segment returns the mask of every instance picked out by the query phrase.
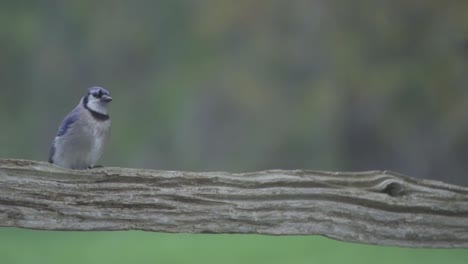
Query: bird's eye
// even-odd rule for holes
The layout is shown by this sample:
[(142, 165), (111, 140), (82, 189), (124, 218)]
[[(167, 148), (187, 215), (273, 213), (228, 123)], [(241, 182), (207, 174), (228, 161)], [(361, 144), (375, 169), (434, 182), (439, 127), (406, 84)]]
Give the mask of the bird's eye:
[(101, 98), (102, 96), (102, 90), (97, 91), (99, 92), (94, 92), (93, 95), (95, 98)]

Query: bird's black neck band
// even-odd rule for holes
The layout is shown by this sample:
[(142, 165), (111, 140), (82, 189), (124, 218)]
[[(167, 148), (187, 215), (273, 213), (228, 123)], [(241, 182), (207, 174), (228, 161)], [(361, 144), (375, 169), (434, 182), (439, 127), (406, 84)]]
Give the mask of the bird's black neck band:
[(95, 119), (99, 121), (104, 121), (109, 120), (110, 116), (108, 114), (104, 114), (96, 111), (89, 108), (88, 103), (88, 96), (90, 95), (88, 95), (83, 98), (83, 104), (84, 108), (88, 110)]

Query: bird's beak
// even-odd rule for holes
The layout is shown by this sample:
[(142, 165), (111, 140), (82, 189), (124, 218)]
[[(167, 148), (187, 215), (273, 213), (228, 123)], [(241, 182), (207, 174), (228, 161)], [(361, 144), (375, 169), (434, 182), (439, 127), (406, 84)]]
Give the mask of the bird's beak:
[(112, 101), (112, 97), (107, 95), (103, 95), (101, 98), (101, 102), (102, 101), (107, 103)]

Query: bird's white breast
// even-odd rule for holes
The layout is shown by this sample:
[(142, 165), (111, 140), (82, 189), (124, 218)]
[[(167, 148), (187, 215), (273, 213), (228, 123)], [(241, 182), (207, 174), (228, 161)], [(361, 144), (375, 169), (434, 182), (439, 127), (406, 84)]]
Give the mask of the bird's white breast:
[(88, 157), (89, 166), (94, 166), (102, 155), (105, 146), (110, 132), (111, 123), (110, 119), (105, 121), (99, 121), (92, 118), (88, 126), (91, 142)]

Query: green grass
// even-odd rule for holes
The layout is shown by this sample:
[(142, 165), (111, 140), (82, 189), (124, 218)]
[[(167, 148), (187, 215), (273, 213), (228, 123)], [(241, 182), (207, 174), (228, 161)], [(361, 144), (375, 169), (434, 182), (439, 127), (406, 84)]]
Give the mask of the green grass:
[(0, 228), (0, 264), (19, 264), (26, 263), (41, 264), (68, 263), (104, 264), (135, 263), (141, 264), (152, 263), (216, 263), (229, 264), (233, 263), (304, 264), (318, 263), (322, 264), (331, 263), (377, 263), (381, 264), (410, 263), (438, 264), (467, 263), (468, 259), (468, 250), (441, 250), (413, 249), (372, 246), (339, 242), (321, 237), (311, 236), (300, 236), (280, 237), (249, 235), (201, 235), (167, 234), (131, 231), (125, 232), (72, 232), (36, 231), (8, 228)]

